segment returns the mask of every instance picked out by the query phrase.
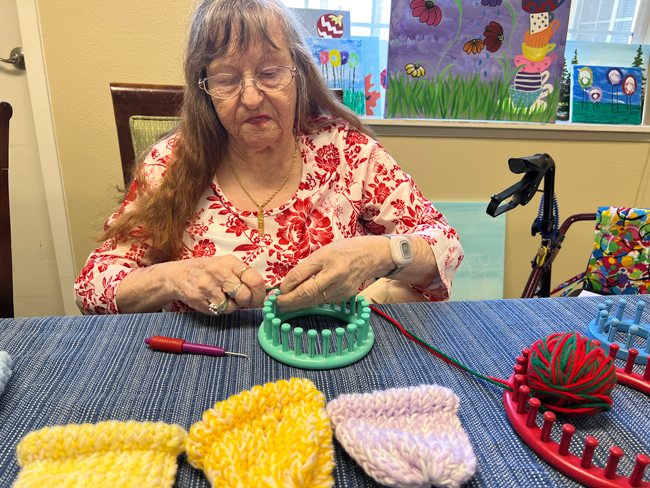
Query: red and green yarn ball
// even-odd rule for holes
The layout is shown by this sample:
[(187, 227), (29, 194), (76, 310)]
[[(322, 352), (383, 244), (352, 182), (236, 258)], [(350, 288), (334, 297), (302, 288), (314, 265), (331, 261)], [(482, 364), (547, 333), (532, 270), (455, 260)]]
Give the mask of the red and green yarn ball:
[(575, 332), (571, 333), (557, 333), (538, 341), (531, 346), (528, 369), (528, 382), (532, 395), (540, 400), (544, 409), (573, 417), (594, 415), (600, 412), (611, 410), (613, 401), (610, 394), (616, 383), (616, 369), (613, 359), (606, 355), (604, 351), (589, 339)]

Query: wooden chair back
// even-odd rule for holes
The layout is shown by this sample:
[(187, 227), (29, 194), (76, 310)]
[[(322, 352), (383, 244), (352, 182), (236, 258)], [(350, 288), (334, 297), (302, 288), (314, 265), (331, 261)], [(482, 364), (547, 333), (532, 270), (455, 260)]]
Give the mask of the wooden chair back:
[(156, 116), (175, 117), (179, 116), (183, 100), (184, 87), (180, 85), (164, 85), (117, 83), (111, 83), (110, 87), (117, 130), (122, 168), (125, 185), (131, 184), (133, 166), (136, 156), (133, 146), (133, 141), (130, 129), (129, 121), (132, 116)]
[(13, 284), (10, 217), (9, 194), (9, 122), (13, 114), (12, 106), (8, 102), (0, 101), (0, 318), (12, 318), (14, 314), (13, 293)]

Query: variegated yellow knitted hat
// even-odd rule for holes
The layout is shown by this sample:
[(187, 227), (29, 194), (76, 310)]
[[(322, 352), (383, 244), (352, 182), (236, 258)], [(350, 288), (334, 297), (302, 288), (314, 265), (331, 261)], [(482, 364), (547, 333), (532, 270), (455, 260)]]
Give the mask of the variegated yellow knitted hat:
[(169, 425), (162, 423), (149, 423), (108, 421), (96, 424), (71, 425), (45, 428), (28, 434), (17, 447), (18, 463), (22, 468), (13, 488), (42, 487), (122, 487), (126, 488), (161, 487), (170, 487), (174, 484), (177, 467), (176, 457), (183, 451), (187, 432), (178, 425)]
[(214, 408), (205, 412), (201, 421), (192, 426), (186, 445), (188, 460), (195, 467), (203, 470), (213, 487), (249, 488), (274, 487), (290, 488), (297, 487), (332, 487), (334, 483), (332, 473), (334, 466), (332, 443), (332, 433), (326, 413), (324, 396), (310, 380), (293, 378), (255, 387), (216, 404)]

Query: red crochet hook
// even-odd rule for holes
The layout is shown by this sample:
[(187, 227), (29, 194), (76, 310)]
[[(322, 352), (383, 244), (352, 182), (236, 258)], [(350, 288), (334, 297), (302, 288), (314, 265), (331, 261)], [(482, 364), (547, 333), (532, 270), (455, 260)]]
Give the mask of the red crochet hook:
[(220, 357), (226, 355), (233, 355), (245, 357), (251, 362), (250, 358), (244, 354), (229, 352), (222, 348), (217, 346), (206, 345), (187, 342), (182, 339), (159, 336), (153, 336), (150, 338), (145, 338), (145, 343), (147, 344), (153, 349), (177, 353), (190, 353), (216, 356)]

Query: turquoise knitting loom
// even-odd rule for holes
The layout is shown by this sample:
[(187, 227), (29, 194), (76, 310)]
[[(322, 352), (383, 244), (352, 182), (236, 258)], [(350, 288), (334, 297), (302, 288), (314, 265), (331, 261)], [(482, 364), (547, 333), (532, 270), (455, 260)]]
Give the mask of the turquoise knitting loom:
[[(370, 317), (369, 302), (362, 296), (354, 296), (338, 305), (332, 303), (291, 312), (283, 313), (275, 304), (279, 290), (265, 301), (263, 311), (264, 320), (259, 328), (258, 337), (261, 346), (267, 354), (278, 361), (291, 366), (306, 369), (334, 369), (352, 364), (367, 355), (374, 343), (374, 333), (369, 323)], [(304, 331), (302, 327), (293, 327), (287, 322), (291, 319), (304, 316), (323, 316), (335, 318), (347, 323), (347, 327), (337, 327), (332, 335), (331, 329), (325, 329), (320, 332), (312, 328), (307, 331), (307, 348), (303, 347), (303, 335)]]
[[(631, 319), (623, 317), (628, 302), (624, 297), (619, 300), (615, 316), (610, 316), (610, 312), (613, 306), (613, 300), (608, 300), (604, 303), (598, 305), (597, 317), (588, 324), (587, 335), (590, 339), (599, 341), (603, 349), (608, 353), (613, 345), (617, 351), (616, 356), (620, 359), (627, 360), (629, 351), (637, 347), (635, 343), (645, 343), (644, 349), (639, 348), (634, 360), (638, 364), (647, 364), (650, 351), (650, 325), (641, 322), (641, 316), (646, 304), (642, 301), (637, 302), (634, 317)], [(617, 334), (625, 336), (625, 342), (617, 342)]]

